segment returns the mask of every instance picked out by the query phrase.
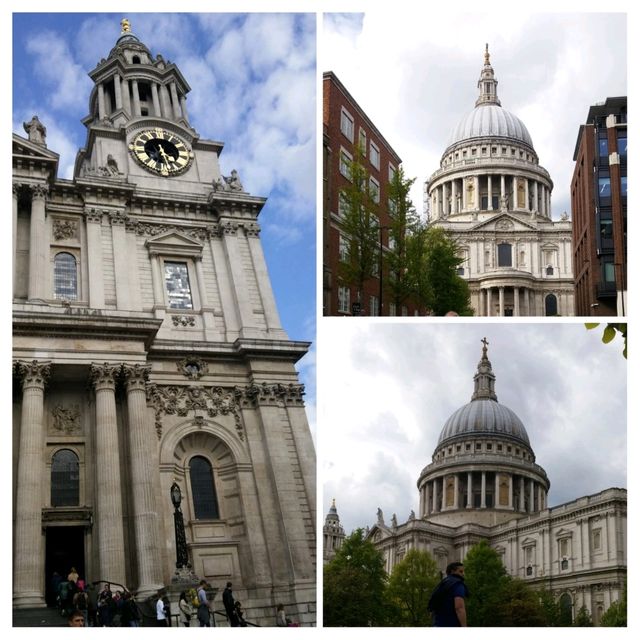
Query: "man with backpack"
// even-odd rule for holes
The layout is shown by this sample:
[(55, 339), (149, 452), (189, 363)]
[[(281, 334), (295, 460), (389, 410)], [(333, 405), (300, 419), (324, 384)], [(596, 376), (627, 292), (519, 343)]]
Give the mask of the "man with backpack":
[(464, 581), (464, 565), (460, 562), (453, 562), (446, 567), (446, 576), (436, 587), (429, 601), (428, 608), (432, 613), (435, 627), (467, 627), (465, 599), (470, 595)]

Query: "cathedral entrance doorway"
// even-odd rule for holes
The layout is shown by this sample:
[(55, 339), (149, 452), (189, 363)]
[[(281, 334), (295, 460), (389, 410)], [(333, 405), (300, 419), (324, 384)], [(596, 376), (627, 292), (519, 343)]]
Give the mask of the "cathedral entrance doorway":
[(86, 581), (85, 567), (84, 526), (48, 526), (46, 532), (45, 580), (46, 580), (45, 598), (48, 606), (55, 606), (55, 597), (51, 584), (52, 576), (56, 571), (65, 581), (70, 571), (71, 567), (75, 567), (80, 577)]

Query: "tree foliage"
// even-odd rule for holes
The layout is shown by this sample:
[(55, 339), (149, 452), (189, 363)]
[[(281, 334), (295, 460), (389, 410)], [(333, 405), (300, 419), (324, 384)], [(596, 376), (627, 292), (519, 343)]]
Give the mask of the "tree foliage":
[(348, 243), (348, 253), (346, 259), (339, 263), (339, 277), (343, 283), (356, 287), (360, 300), (362, 300), (364, 283), (376, 273), (379, 266), (380, 256), (380, 223), (375, 211), (375, 201), (369, 186), (369, 173), (366, 168), (362, 149), (358, 146), (353, 160), (348, 163), (350, 181), (349, 185), (340, 191), (341, 209), (344, 215), (341, 221), (341, 229)]
[(364, 540), (364, 531), (358, 528), (350, 536), (346, 537), (333, 560), (325, 566), (323, 598), (324, 614), (324, 626), (384, 626), (387, 618), (387, 608), (385, 592), (387, 579), (382, 556), (369, 541)]
[(462, 258), (458, 256), (458, 246), (455, 240), (443, 229), (438, 227), (428, 227), (424, 233), (424, 244), (423, 267), (420, 277), (426, 280), (417, 287), (428, 293), (428, 306), (433, 314), (437, 316), (444, 316), (448, 312), (452, 311), (461, 316), (474, 315), (470, 303), (470, 296), (467, 282), (460, 277), (457, 272), (459, 266), (462, 262)]
[(545, 621), (545, 626), (563, 626), (562, 621), (562, 614), (561, 607), (551, 591), (544, 589), (535, 592), (541, 605)]
[(389, 600), (397, 605), (399, 612), (398, 626), (431, 626), (431, 617), (427, 609), (427, 605), (431, 594), (440, 580), (440, 574), (435, 561), (428, 552), (412, 549), (405, 556), (394, 568), (389, 579), (388, 586)]
[[(626, 360), (627, 356), (627, 323), (607, 323), (603, 331), (602, 342), (607, 344), (614, 340), (617, 334), (620, 333), (624, 341), (623, 355)], [(593, 329), (599, 326), (601, 323), (585, 323), (586, 329)]]
[(572, 626), (581, 627), (592, 627), (593, 623), (590, 614), (585, 605), (580, 607), (577, 613), (574, 621)]
[(627, 585), (625, 584), (621, 599), (612, 603), (605, 613), (604, 613), (600, 622), (601, 626), (612, 627), (627, 627)]

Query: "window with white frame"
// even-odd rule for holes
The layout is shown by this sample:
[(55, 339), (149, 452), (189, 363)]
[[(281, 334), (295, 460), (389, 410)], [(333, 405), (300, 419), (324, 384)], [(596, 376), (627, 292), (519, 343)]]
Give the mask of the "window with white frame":
[(388, 174), (389, 182), (393, 182), (394, 179), (396, 174), (397, 170), (393, 165), (389, 164), (388, 170)]
[(191, 289), (189, 278), (188, 265), (186, 262), (177, 262), (165, 260), (164, 264), (165, 274), (165, 282), (169, 307), (179, 309), (193, 309)]
[(378, 316), (379, 314), (379, 298), (376, 296), (370, 296), (370, 315), (373, 316)]
[(338, 197), (338, 215), (340, 218), (344, 218), (348, 211), (348, 205), (346, 196), (341, 192)]
[(359, 132), (359, 145), (361, 149), (363, 154), (366, 156), (367, 148), (367, 135), (364, 129), (360, 127)]
[(393, 251), (395, 249), (397, 245), (396, 240), (394, 236), (390, 234), (389, 237), (388, 244), (388, 248)]
[(341, 233), (339, 239), (339, 259), (342, 263), (348, 261), (349, 253), (349, 243), (347, 239)]
[(350, 169), (350, 164), (352, 161), (352, 156), (346, 150), (342, 149), (340, 151), (339, 170), (342, 175), (349, 180), (351, 180)]
[(341, 112), (341, 116), (340, 127), (342, 133), (348, 138), (351, 143), (354, 139), (354, 120), (353, 118), (346, 109), (342, 108)]
[(78, 300), (78, 276), (77, 261), (75, 256), (68, 252), (63, 251), (56, 254), (54, 258), (54, 295), (55, 299)]
[(389, 214), (394, 217), (397, 213), (397, 204), (395, 200), (389, 199), (388, 200), (388, 206)]
[(348, 313), (350, 310), (350, 291), (348, 287), (340, 286), (338, 289), (338, 311), (345, 313)]
[(370, 149), (369, 156), (371, 164), (377, 169), (379, 169), (380, 161), (380, 152), (378, 147), (372, 140), (370, 143)]
[(402, 316), (408, 316), (408, 309), (406, 305), (402, 305), (402, 309), (401, 310)]
[(375, 203), (380, 203), (380, 186), (378, 181), (374, 177), (370, 177), (369, 181), (369, 185), (370, 193), (372, 198)]
[(389, 305), (389, 315), (392, 316), (396, 316), (397, 312), (397, 307), (395, 302), (390, 302)]

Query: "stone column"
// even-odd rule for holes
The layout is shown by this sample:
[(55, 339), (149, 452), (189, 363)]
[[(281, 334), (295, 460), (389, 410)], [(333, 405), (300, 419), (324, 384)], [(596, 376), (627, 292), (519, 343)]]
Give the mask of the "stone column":
[(51, 363), (34, 360), (30, 362), (17, 362), (17, 369), (22, 378), (22, 402), (17, 477), (13, 575), (13, 605), (22, 608), (44, 606), (44, 589), (45, 583), (44, 552), (41, 511), (44, 500), (42, 482), (45, 465), (43, 450), (45, 442), (44, 407), (44, 390), (51, 371)]
[(48, 246), (45, 217), (45, 201), (48, 191), (48, 187), (44, 185), (32, 185), (31, 190), (32, 197), (30, 229), (29, 264), (28, 301), (43, 301), (53, 295), (49, 295), (49, 270), (47, 266), (47, 254)]
[(126, 582), (124, 546), (122, 498), (121, 491), (123, 487), (120, 464), (120, 449), (116, 414), (115, 381), (120, 367), (106, 363), (90, 365), (90, 377), (95, 389), (96, 409), (96, 454), (95, 458), (96, 480), (96, 504), (95, 519), (98, 538), (99, 577), (122, 584)]
[(519, 287), (514, 287), (514, 316), (520, 316), (520, 306), (519, 302), (520, 294)]
[(522, 512), (526, 511), (525, 510), (525, 480), (524, 476), (520, 476), (520, 489), (519, 506), (519, 510)]
[(164, 85), (160, 85), (160, 97), (163, 117), (168, 119), (172, 119), (172, 113), (169, 95), (168, 88)]
[(100, 309), (105, 308), (103, 270), (101, 228), (102, 216), (102, 212), (96, 209), (92, 209), (86, 213), (87, 255), (89, 288), (89, 308)]
[(534, 181), (534, 211), (539, 212), (539, 201), (538, 184), (538, 180)]
[(98, 83), (98, 117), (101, 121), (106, 115), (104, 87), (103, 83)]
[(442, 490), (440, 509), (440, 511), (445, 511), (446, 507), (446, 476), (442, 476), (441, 480)]
[(514, 509), (513, 502), (513, 474), (509, 472), (509, 491), (508, 504), (508, 508), (512, 510)]
[(180, 97), (180, 105), (183, 119), (188, 122), (188, 116), (186, 102), (186, 98), (183, 94)]
[(541, 195), (540, 193), (541, 201), (541, 211), (542, 215), (546, 217), (546, 203), (545, 190), (546, 188), (544, 184), (541, 184), (540, 188), (541, 190)]
[(481, 475), (481, 508), (486, 508), (486, 472), (482, 470)]
[(197, 256), (194, 260), (200, 301), (204, 328), (208, 340), (220, 339), (219, 335), (213, 333), (215, 330), (215, 321), (213, 309), (209, 304), (206, 292), (206, 286), (204, 272), (202, 264), (202, 256)]
[(432, 513), (436, 513), (437, 511), (437, 487), (436, 483), (437, 481), (438, 480), (434, 479), (431, 484), (432, 484)]
[(12, 277), (13, 285), (13, 295), (15, 296), (16, 277), (17, 271), (16, 263), (17, 257), (17, 237), (18, 215), (18, 209), (19, 195), (21, 187), (20, 183), (13, 183), (12, 188), (12, 244), (12, 255), (13, 273)]
[(450, 214), (450, 210), (448, 192), (448, 183), (444, 182), (442, 186), (443, 194), (443, 210), (444, 214), (448, 216)]
[(128, 262), (129, 261), (123, 258), (129, 254), (126, 239), (126, 218), (123, 212), (110, 213), (113, 247), (113, 255), (116, 295), (116, 304), (118, 310), (130, 310), (130, 285), (129, 280), (130, 268)]
[(134, 116), (141, 116), (141, 109), (139, 93), (138, 84), (137, 80), (133, 79), (132, 81), (132, 90), (133, 104)]
[(454, 501), (453, 508), (458, 510), (459, 506), (459, 474), (455, 472), (454, 477)]
[(487, 210), (491, 211), (493, 210), (492, 201), (492, 177), (489, 173), (489, 175), (487, 175)]
[(475, 196), (474, 208), (479, 211), (481, 207), (480, 190), (480, 183), (479, 176), (475, 175), (474, 178), (474, 198)]
[(535, 509), (535, 483), (533, 479), (531, 479), (530, 482), (530, 507), (529, 511), (534, 513)]
[(492, 314), (492, 288), (490, 287), (486, 289), (487, 299), (487, 312), (486, 314), (489, 318)]
[(122, 109), (123, 103), (122, 105), (122, 100), (121, 81), (120, 76), (117, 72), (114, 76), (114, 85), (115, 101), (115, 105), (116, 109)]
[(452, 180), (452, 190), (451, 211), (453, 213), (458, 213), (457, 200), (457, 182), (454, 178), (454, 180)]
[(138, 595), (140, 600), (156, 592), (163, 585), (160, 548), (158, 531), (159, 523), (156, 507), (152, 465), (149, 453), (150, 447), (157, 447), (156, 435), (147, 421), (146, 392), (146, 381), (150, 367), (137, 365), (123, 365), (127, 398), (127, 404), (129, 447), (129, 453), (131, 468), (131, 482), (130, 493), (133, 499), (131, 520), (134, 531), (135, 547), (138, 569)]
[(495, 474), (494, 489), (494, 508), (498, 508), (500, 506), (499, 501), (499, 489), (500, 475), (497, 471)]
[(504, 197), (506, 193), (505, 182), (505, 176), (506, 175), (502, 174), (500, 176), (501, 202)]
[(461, 180), (462, 198), (462, 208), (464, 212), (467, 209), (468, 205), (467, 191), (465, 179), (464, 178)]
[(472, 485), (472, 472), (467, 472), (467, 500), (466, 507), (467, 509), (472, 508), (473, 504)]
[(529, 316), (531, 315), (530, 310), (530, 290), (529, 288), (525, 288), (523, 292), (524, 296), (525, 315)]
[(275, 331), (282, 334), (283, 339), (285, 337), (279, 316), (269, 276), (261, 242), (259, 236), (259, 229), (257, 225), (254, 227), (246, 228), (245, 231), (258, 286), (258, 290), (261, 298), (265, 322), (269, 332)]
[(160, 258), (157, 252), (150, 253), (152, 282), (154, 297), (154, 310), (158, 308), (164, 308), (165, 304), (163, 279), (160, 265)]
[(499, 289), (499, 316), (502, 317), (504, 316), (504, 290), (505, 290), (504, 286), (500, 286)]
[(170, 92), (173, 111), (174, 116), (176, 120), (181, 119), (182, 115), (180, 108), (180, 103), (178, 97), (177, 90), (175, 82), (170, 82)]
[(129, 81), (123, 78), (122, 84), (121, 86), (123, 103), (123, 107), (126, 113), (131, 116), (132, 115), (131, 102), (130, 92)]
[(547, 189), (546, 192), (546, 199), (547, 217), (551, 219), (551, 203), (550, 199), (551, 197), (551, 193), (549, 189)]
[(517, 189), (518, 185), (517, 182), (517, 178), (514, 174), (511, 179), (512, 181), (512, 195), (513, 197), (512, 202), (514, 212), (517, 208)]
[(528, 212), (530, 210), (529, 203), (529, 181), (527, 177), (524, 182), (525, 186), (525, 208)]
[(161, 110), (159, 97), (158, 92), (158, 86), (154, 81), (151, 85), (152, 100), (154, 115), (158, 117), (162, 114)]

